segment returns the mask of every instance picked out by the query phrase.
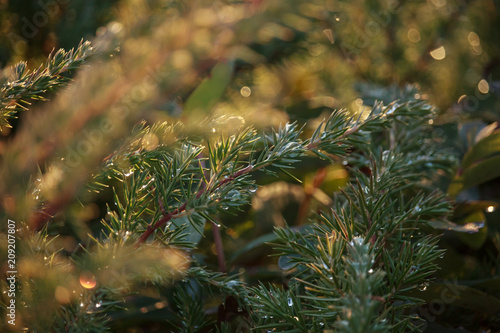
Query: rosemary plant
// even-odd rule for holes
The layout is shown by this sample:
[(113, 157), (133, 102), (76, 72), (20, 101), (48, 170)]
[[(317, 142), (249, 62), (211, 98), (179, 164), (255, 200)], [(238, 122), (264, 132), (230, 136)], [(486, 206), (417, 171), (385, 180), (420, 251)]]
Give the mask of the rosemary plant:
[[(4, 127), (33, 100), (48, 98), (46, 92), (56, 91), (53, 108), (29, 119), (2, 154), (1, 202), (6, 211), (1, 216), (16, 221), (16, 303), (16, 329), (37, 332), (82, 332), (127, 331), (128, 327), (170, 332), (393, 332), (420, 331), (422, 322), (414, 309), (425, 302), (409, 292), (427, 288), (443, 251), (438, 248), (439, 233), (433, 228), (447, 223), (452, 204), (431, 183), (454, 168), (455, 160), (450, 153), (437, 147), (432, 124), (434, 110), (411, 85), (398, 92), (390, 101), (378, 102), (358, 112), (328, 109), (318, 122), (284, 122), (279, 126), (262, 125), (237, 113), (211, 112), (242, 65), (227, 59), (220, 61), (221, 53), (229, 58), (254, 41), (247, 33), (247, 24), (254, 24), (245, 4), (212, 6), (210, 1), (200, 1), (200, 8), (177, 2), (144, 1), (156, 9), (151, 11), (139, 0), (121, 9), (129, 19), (124, 24), (113, 22), (101, 39), (106, 59), (91, 63), (67, 90), (60, 89), (70, 78), (62, 74), (81, 66), (95, 52), (87, 41), (67, 53), (63, 49), (49, 56), (46, 64), (31, 72), (23, 62), (14, 67), (13, 76), (0, 82), (0, 126)], [(258, 177), (286, 176), (298, 181), (294, 168), (305, 160), (321, 160), (324, 165), (336, 165), (348, 174), (347, 185), (329, 196), (328, 204), (306, 214), (310, 219), (301, 225), (276, 227), (273, 235), (265, 235), (282, 270), (273, 284), (255, 283), (225, 259), (221, 232), (226, 226), (220, 216), (244, 212), (262, 184)], [(219, 270), (206, 261), (201, 250), (212, 231), (212, 250), (218, 258)], [(209, 53), (201, 41), (208, 33), (218, 44), (217, 50)], [(6, 315), (10, 299), (4, 294), (0, 300)], [(2, 229), (2, 250), (7, 249), (7, 231)], [(177, 119), (171, 109), (181, 108), (187, 106)], [(251, 7), (259, 21), (267, 18)], [(10, 285), (2, 278), (2, 288), (9, 291)], [(233, 20), (231, 10), (242, 17)], [(244, 42), (233, 41), (233, 33)], [(99, 225), (86, 223), (98, 219)], [(207, 12), (215, 18), (207, 21)]]

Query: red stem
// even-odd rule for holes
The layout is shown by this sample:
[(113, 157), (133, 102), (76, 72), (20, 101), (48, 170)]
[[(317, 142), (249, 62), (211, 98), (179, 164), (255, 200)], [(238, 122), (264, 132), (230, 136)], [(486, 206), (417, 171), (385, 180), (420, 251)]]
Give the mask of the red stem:
[(314, 192), (320, 187), (324, 180), (327, 174), (326, 168), (320, 168), (316, 173), (314, 177), (313, 181), (311, 185), (305, 187), (305, 195), (299, 207), (296, 220), (296, 225), (303, 225), (309, 209)]
[(220, 232), (220, 228), (216, 223), (212, 222), (212, 226), (214, 241), (216, 248), (217, 255), (219, 267), (220, 272), (226, 272), (225, 262), (225, 258), (222, 244), (222, 240)]
[[(187, 206), (187, 202), (179, 207), (173, 211), (163, 215), (163, 218), (159, 219), (153, 226), (149, 225), (148, 227), (141, 236), (138, 240), (137, 246), (145, 242), (152, 233), (163, 226), (172, 219), (175, 215), (184, 212)], [(231, 181), (240, 176), (248, 173), (252, 171), (253, 167), (249, 165), (219, 182), (217, 186), (211, 189), (208, 187), (203, 187), (196, 193), (196, 198), (201, 197), (209, 188), (208, 192), (211, 193), (225, 184)]]

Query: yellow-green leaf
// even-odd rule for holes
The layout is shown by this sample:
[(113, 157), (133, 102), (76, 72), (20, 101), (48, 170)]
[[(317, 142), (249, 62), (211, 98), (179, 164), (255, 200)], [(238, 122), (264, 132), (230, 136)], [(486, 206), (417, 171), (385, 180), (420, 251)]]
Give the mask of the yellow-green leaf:
[(210, 77), (203, 80), (187, 99), (184, 106), (184, 114), (201, 113), (208, 114), (212, 109), (220, 100), (232, 77), (234, 66), (234, 61), (224, 61), (219, 63), (212, 69)]

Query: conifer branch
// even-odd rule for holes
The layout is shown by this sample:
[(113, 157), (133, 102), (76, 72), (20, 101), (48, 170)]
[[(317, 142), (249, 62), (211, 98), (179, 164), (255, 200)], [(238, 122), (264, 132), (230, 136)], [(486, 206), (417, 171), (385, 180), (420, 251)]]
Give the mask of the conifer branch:
[(45, 94), (56, 89), (69, 81), (71, 78), (61, 75), (72, 70), (78, 69), (94, 52), (90, 42), (82, 40), (76, 49), (71, 48), (68, 52), (61, 48), (56, 52), (51, 52), (47, 59), (45, 65), (40, 65), (37, 69), (30, 72), (25, 61), (19, 63), (14, 66), (11, 79), (2, 78), (2, 84), (0, 90), (0, 130), (4, 127), (10, 127), (9, 119), (14, 117), (17, 112), (26, 110), (32, 100), (46, 100)]
[[(145, 242), (154, 231), (162, 227), (177, 215), (185, 211), (188, 203), (186, 202), (181, 205), (181, 206), (170, 212), (165, 215), (154, 224), (153, 226), (149, 225), (148, 227), (139, 238), (137, 244), (138, 245)], [(214, 188), (204, 187), (199, 190), (195, 196), (198, 200), (203, 194), (207, 193), (211, 193), (225, 184), (230, 182), (239, 177), (248, 173), (252, 171), (252, 166), (250, 165), (236, 172), (219, 182)]]

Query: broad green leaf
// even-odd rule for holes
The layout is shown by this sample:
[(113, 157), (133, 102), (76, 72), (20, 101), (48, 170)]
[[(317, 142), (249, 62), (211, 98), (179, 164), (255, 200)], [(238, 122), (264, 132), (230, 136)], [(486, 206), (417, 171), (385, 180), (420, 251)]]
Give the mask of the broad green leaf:
[(415, 290), (408, 293), (407, 295), (420, 298), (430, 303), (433, 302), (441, 302), (445, 305), (451, 305), (474, 311), (474, 312), (483, 313), (494, 314), (500, 310), (500, 300), (488, 294), (476, 289), (453, 282), (447, 281), (443, 283), (432, 283), (422, 291)]
[(482, 212), (486, 211), (489, 209), (495, 210), (499, 204), (493, 201), (489, 201), (469, 200), (471, 201), (462, 202), (458, 204), (455, 208), (453, 213), (452, 220), (457, 221), (455, 220), (463, 219), (472, 214), (479, 211)]
[(500, 131), (497, 131), (483, 138), (470, 148), (464, 156), (461, 167), (465, 170), (472, 166), (475, 163), (479, 162), (496, 154), (500, 154)]
[(457, 197), (459, 193), (463, 191), (464, 189), (463, 180), (461, 176), (455, 175), (454, 179), (453, 179), (448, 188), (447, 192), (448, 194), (452, 199)]
[(487, 225), (483, 222), (487, 219), (482, 211), (477, 211), (471, 214), (461, 221), (464, 226), (471, 224), (472, 223), (479, 224), (483, 223), (484, 227), (478, 229), (478, 231), (472, 234), (468, 233), (458, 233), (457, 236), (460, 240), (466, 244), (471, 248), (476, 250), (482, 247), (487, 238), (488, 230)]
[(500, 176), (500, 155), (496, 155), (474, 164), (463, 171), (462, 175), (456, 176), (450, 185), (448, 189), (448, 194), (453, 198), (455, 197), (462, 191), (472, 187), (486, 182), (496, 178)]
[(210, 77), (202, 81), (198, 86), (191, 94), (186, 101), (184, 107), (184, 114), (201, 113), (208, 114), (211, 110), (221, 98), (232, 77), (234, 66), (234, 61), (224, 61), (219, 63), (212, 69)]
[(477, 233), (484, 225), (484, 221), (479, 221), (468, 223), (462, 225), (458, 224), (448, 221), (432, 221), (428, 222), (428, 224), (435, 229), (448, 230), (467, 233)]
[(485, 127), (479, 131), (475, 138), (475, 142), (477, 145), (477, 143), (491, 135), (496, 129), (499, 123), (495, 122)]

